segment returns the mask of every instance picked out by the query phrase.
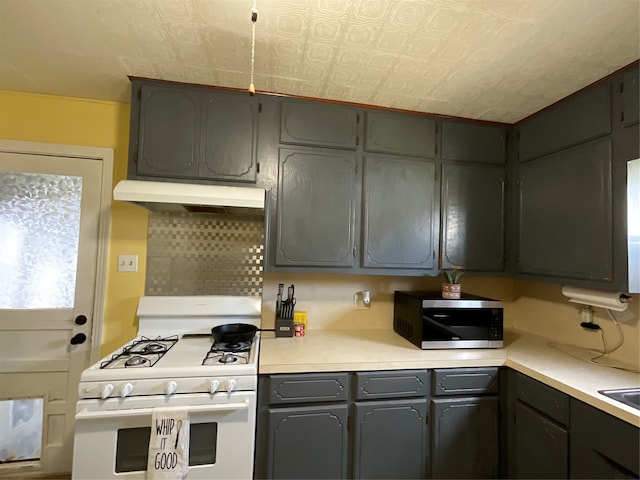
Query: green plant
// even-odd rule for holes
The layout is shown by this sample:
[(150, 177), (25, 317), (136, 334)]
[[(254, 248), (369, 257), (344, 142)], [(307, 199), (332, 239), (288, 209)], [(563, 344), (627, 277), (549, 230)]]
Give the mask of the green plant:
[(460, 277), (462, 276), (464, 272), (459, 270), (443, 270), (443, 272), (442, 272), (446, 279), (446, 282), (452, 284), (458, 284), (459, 282)]

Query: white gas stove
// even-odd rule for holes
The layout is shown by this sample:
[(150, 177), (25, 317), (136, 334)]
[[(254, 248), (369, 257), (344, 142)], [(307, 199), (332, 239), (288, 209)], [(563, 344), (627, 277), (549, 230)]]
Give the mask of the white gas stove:
[[(261, 312), (261, 297), (192, 296), (187, 297), (141, 297), (137, 312), (139, 320), (138, 336), (82, 373), (79, 386), (80, 400), (77, 404), (73, 470), (73, 478), (146, 478), (146, 458), (153, 410), (159, 407), (188, 407), (191, 427), (188, 478), (248, 478), (252, 477), (258, 360), (260, 337), (259, 332), (248, 341), (228, 343), (214, 342), (212, 327), (240, 323), (260, 328)], [(96, 458), (95, 450), (107, 453)]]

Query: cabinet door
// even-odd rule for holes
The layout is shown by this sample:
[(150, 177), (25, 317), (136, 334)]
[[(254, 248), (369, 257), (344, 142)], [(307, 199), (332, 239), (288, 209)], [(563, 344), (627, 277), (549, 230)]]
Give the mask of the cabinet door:
[(639, 70), (637, 66), (624, 74), (622, 90), (623, 90), (623, 109), (622, 124), (626, 127), (634, 125), (638, 123), (640, 119), (640, 91)]
[(199, 177), (204, 178), (231, 181), (256, 182), (256, 154), (258, 115), (258, 98), (244, 94), (220, 92), (208, 92), (204, 94), (202, 130), (201, 139), (202, 159), (199, 170)]
[(281, 143), (342, 148), (355, 150), (358, 142), (357, 133), (358, 114), (355, 108), (309, 101), (293, 100), (284, 100), (282, 104), (280, 140)]
[(434, 233), (437, 229), (437, 213), (435, 167), (433, 162), (399, 157), (379, 156), (367, 155), (364, 162), (363, 231), (362, 266), (411, 269), (432, 269), (435, 265)]
[(355, 432), (353, 465), (354, 471), (353, 478), (378, 479), (412, 479), (425, 478), (425, 466), (427, 454), (427, 408), (426, 399), (414, 400), (395, 400), (364, 402), (355, 402)]
[(487, 271), (503, 271), (505, 251), (505, 172), (503, 167), (465, 164), (444, 164), (442, 186), (442, 268), (459, 268), (464, 270)]
[(434, 119), (418, 115), (411, 115), (395, 112), (383, 111), (366, 111), (365, 136), (364, 149), (369, 152), (373, 152), (434, 158), (436, 150), (436, 123)]
[(442, 156), (443, 160), (463, 161), (494, 164), (504, 164), (506, 159), (506, 128), (501, 126), (487, 125), (447, 120), (443, 120), (442, 131)]
[(515, 448), (515, 452), (510, 452), (514, 457), (515, 478), (552, 478), (557, 479), (568, 478), (568, 447), (569, 443), (567, 430), (562, 426), (554, 422), (522, 402), (517, 401), (515, 408), (515, 444), (509, 447)]
[(608, 82), (594, 88), (587, 90), (540, 113), (525, 121), (519, 128), (519, 160), (524, 161), (534, 158), (603, 136), (611, 134), (611, 84)]
[(277, 215), (276, 266), (302, 266), (351, 267), (354, 261), (355, 210), (358, 193), (356, 182), (356, 156), (354, 152), (314, 149), (281, 149), (279, 160)]
[(347, 468), (347, 431), (348, 409), (346, 405), (298, 407), (270, 409), (268, 413), (269, 423), (268, 432), (267, 477), (275, 479), (333, 479), (346, 478)]
[(498, 430), (498, 397), (484, 397), (438, 398), (431, 401), (431, 450), (432, 478), (497, 478), (498, 474), (499, 435)]
[(580, 279), (610, 281), (612, 277), (612, 228), (611, 147), (609, 139), (602, 139), (534, 160), (521, 165), (519, 176), (519, 247), (519, 271), (523, 273)]
[(201, 102), (201, 94), (191, 89), (175, 87), (166, 87), (155, 85), (143, 85), (141, 89), (139, 135), (138, 141), (137, 174), (142, 175), (190, 178), (194, 178), (198, 175), (199, 133)]

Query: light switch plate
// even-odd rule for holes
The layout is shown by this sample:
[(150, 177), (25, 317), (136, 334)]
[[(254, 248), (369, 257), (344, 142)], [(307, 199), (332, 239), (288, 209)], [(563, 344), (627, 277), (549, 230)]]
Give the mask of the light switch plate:
[(118, 260), (118, 272), (138, 272), (138, 255), (132, 254), (130, 255), (119, 255)]

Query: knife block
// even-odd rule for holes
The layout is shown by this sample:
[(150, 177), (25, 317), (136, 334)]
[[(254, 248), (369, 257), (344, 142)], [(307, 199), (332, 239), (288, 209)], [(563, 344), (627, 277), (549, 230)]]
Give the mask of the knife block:
[(275, 317), (275, 333), (276, 337), (294, 337), (294, 323), (292, 318), (285, 318)]

